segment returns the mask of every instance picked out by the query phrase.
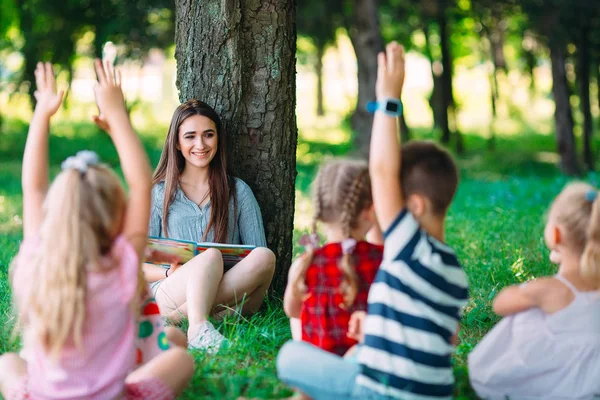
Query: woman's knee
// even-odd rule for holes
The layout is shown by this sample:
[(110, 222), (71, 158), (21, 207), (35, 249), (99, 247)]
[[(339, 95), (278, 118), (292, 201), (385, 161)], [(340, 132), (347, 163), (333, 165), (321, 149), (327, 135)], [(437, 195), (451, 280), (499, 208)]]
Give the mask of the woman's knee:
[(198, 256), (202, 257), (204, 262), (209, 262), (217, 264), (223, 264), (223, 260), (222, 253), (217, 249), (214, 248), (210, 248), (205, 250)]
[(258, 247), (252, 251), (251, 255), (253, 256), (253, 264), (252, 268), (256, 274), (264, 276), (270, 280), (274, 274), (275, 268), (276, 258), (274, 253), (269, 249), (265, 247)]
[[(221, 252), (217, 249), (211, 248), (207, 249), (197, 256), (191, 261), (187, 264), (197, 264), (201, 264), (203, 268), (207, 268), (207, 267), (223, 272), (224, 268), (223, 262), (223, 258)], [(193, 265), (192, 268), (197, 268)]]

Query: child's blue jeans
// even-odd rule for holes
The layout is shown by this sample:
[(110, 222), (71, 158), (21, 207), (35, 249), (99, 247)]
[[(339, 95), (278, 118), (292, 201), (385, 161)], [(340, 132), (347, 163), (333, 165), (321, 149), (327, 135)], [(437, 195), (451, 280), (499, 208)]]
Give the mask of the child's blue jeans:
[(315, 400), (342, 399), (387, 399), (387, 397), (356, 384), (356, 378), (360, 372), (360, 365), (354, 361), (345, 359), (316, 347), (308, 343), (299, 341), (289, 341), (280, 350), (277, 360), (277, 367), (279, 379), (290, 386), (299, 390)]

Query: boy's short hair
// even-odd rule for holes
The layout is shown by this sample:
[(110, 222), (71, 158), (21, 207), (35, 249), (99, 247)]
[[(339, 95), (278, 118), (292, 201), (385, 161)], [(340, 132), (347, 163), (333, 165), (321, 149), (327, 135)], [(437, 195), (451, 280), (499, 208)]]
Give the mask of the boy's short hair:
[(412, 141), (401, 147), (401, 183), (404, 199), (413, 194), (419, 194), (428, 198), (432, 204), (435, 215), (444, 215), (448, 209), (456, 192), (459, 180), (457, 167), (450, 153), (435, 143), (427, 141)]

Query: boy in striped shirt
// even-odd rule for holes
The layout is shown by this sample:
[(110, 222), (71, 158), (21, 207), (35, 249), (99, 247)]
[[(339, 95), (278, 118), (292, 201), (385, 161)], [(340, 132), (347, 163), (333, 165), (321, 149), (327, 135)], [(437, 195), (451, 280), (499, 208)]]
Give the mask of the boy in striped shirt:
[(305, 344), (286, 344), (278, 357), (278, 371), (281, 379), (314, 399), (355, 398), (374, 399), (435, 400), (452, 398), (454, 381), (451, 363), (461, 312), (468, 299), (467, 279), (452, 249), (444, 243), (445, 218), (458, 184), (458, 172), (450, 154), (431, 142), (413, 142), (400, 148), (397, 132), (397, 117), (402, 112), (400, 100), (405, 69), (403, 48), (394, 42), (387, 46), (386, 52), (378, 55), (377, 104), (373, 125), (369, 163), (375, 212), (385, 237), (383, 261), (369, 292), (368, 313), (354, 313), (350, 321), (349, 334), (361, 342), (357, 364), (332, 355), (326, 356)]

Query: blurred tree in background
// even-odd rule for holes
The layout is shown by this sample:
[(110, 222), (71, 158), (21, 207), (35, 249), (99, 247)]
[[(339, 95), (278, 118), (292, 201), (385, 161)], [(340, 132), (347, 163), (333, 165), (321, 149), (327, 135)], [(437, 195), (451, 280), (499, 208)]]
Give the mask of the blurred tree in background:
[[(490, 109), (488, 146), (491, 151), (496, 147), (496, 133), (500, 124), (518, 112), (514, 104), (514, 94), (518, 89), (513, 72), (528, 78), (531, 99), (539, 95), (539, 75), (534, 71), (541, 66), (550, 66), (551, 72), (555, 134), (561, 170), (568, 175), (578, 174), (595, 169), (594, 122), (600, 100), (600, 1), (594, 0), (334, 0), (328, 1), (304, 0), (297, 2), (297, 31), (299, 39), (311, 45), (299, 47), (300, 64), (311, 65), (316, 77), (316, 113), (320, 116), (330, 112), (325, 101), (323, 60), (328, 50), (337, 46), (340, 35), (349, 37), (356, 56), (358, 96), (350, 119), (357, 150), (363, 155), (368, 154), (371, 117), (365, 110), (366, 103), (373, 99), (376, 74), (376, 54), (389, 40), (398, 40), (410, 51), (422, 55), (429, 65), (432, 87), (429, 97), (432, 125), (438, 139), (459, 152), (467, 150), (460, 131), (459, 114), (463, 105), (457, 93), (457, 71), (466, 68), (485, 67), (490, 96), (484, 100)], [(118, 58), (142, 61), (151, 48), (171, 49), (174, 41), (174, 2), (165, 0), (118, 1), (100, 0), (68, 0), (59, 5), (47, 0), (0, 0), (0, 77), (4, 83), (1, 90), (28, 91), (35, 61), (51, 59), (72, 77), (74, 61), (79, 57), (100, 56), (104, 42), (111, 41), (119, 48)], [(5, 66), (6, 55), (19, 53), (24, 58), (18, 74), (8, 75)], [(401, 119), (401, 132), (406, 140), (410, 135), (405, 118)], [(8, 86), (5, 82), (9, 79), (23, 84)], [(405, 104), (406, 114), (411, 115), (411, 104)]]
[[(111, 41), (120, 45), (120, 57), (132, 59), (140, 59), (152, 48), (166, 48), (172, 45), (174, 33), (173, 16), (173, 4), (166, 0), (143, 0), (134, 2), (128, 1), (123, 2), (107, 0), (68, 0), (60, 4), (45, 0), (1, 0), (0, 27), (0, 53), (7, 48), (21, 52), (24, 60), (18, 82), (32, 82), (35, 63), (39, 60), (51, 60), (66, 70), (69, 82), (73, 76), (73, 64), (76, 58), (81, 56), (98, 57), (102, 55), (102, 48), (106, 42)], [(83, 44), (82, 48), (78, 48), (77, 44)]]

